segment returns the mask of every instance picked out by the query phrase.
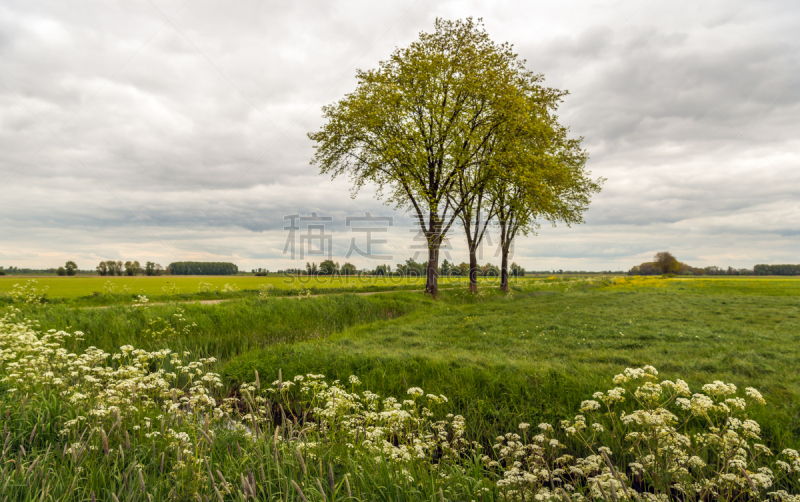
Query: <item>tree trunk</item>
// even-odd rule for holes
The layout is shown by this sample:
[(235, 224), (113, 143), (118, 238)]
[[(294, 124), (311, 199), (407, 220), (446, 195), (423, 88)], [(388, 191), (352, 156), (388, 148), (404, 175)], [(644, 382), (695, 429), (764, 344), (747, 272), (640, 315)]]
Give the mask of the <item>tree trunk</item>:
[(509, 238), (509, 231), (508, 226), (509, 222), (504, 218), (501, 222), (501, 234), (500, 238), (501, 248), (501, 291), (508, 293), (508, 256), (512, 239), (514, 237)]
[(508, 280), (508, 260), (509, 248), (503, 244), (502, 248), (501, 269), (501, 290), (507, 293), (509, 291)]
[(477, 293), (477, 277), (478, 269), (476, 253), (476, 249), (471, 245), (469, 255), (470, 264), (469, 277), (469, 288), (472, 293)]
[(438, 295), (438, 269), (439, 247), (441, 239), (437, 238), (434, 242), (429, 244), (429, 253), (427, 269), (426, 284), (425, 292), (435, 299)]

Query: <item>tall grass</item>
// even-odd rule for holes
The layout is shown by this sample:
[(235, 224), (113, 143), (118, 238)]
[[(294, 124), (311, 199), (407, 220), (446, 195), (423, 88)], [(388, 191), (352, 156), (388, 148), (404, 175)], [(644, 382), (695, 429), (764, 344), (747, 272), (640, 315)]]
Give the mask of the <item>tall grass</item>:
[[(38, 321), (43, 329), (68, 329), (84, 331), (84, 347), (94, 346), (104, 350), (114, 350), (123, 345), (132, 345), (150, 350), (169, 347), (175, 350), (187, 350), (200, 357), (213, 357), (223, 361), (246, 351), (280, 343), (290, 343), (304, 339), (323, 338), (348, 327), (383, 319), (390, 319), (404, 315), (430, 302), (420, 293), (397, 293), (390, 295), (359, 296), (346, 294), (299, 300), (274, 298), (269, 300), (250, 298), (214, 305), (174, 304), (134, 307), (116, 306), (100, 309), (76, 309), (61, 305), (28, 307), (22, 310), (23, 314)], [(161, 330), (169, 326), (163, 336), (152, 337), (148, 332)]]

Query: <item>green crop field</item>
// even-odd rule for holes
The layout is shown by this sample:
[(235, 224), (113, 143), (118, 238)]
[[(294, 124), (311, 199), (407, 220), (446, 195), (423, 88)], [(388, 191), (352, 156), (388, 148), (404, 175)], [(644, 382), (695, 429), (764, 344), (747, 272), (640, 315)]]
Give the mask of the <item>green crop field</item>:
[[(203, 500), (508, 500), (509, 450), (494, 446), (520, 433), (524, 444), (534, 444), (540, 421), (555, 427), (541, 456), (531, 447), (524, 462), (544, 462), (545, 473), (573, 457), (591, 459), (600, 444), (610, 447), (610, 460), (638, 491), (648, 486), (632, 469), (645, 458), (628, 434), (650, 427), (620, 419), (650, 402), (635, 385), (611, 381), (628, 368), (656, 367), (658, 395), (669, 396), (667, 381), (684, 381), (694, 395), (707, 394), (731, 409), (749, 386), (759, 390), (768, 404), (752, 404), (735, 416), (761, 424), (755, 438), (748, 436), (745, 465), (758, 493), (777, 490), (800, 493), (797, 473), (783, 474), (773, 461), (799, 462), (791, 454), (800, 444), (800, 280), (775, 278), (532, 278), (513, 284), (508, 296), (485, 283), (477, 296), (455, 285), (434, 301), (413, 290), (366, 296), (335, 294), (301, 299), (249, 296), (214, 305), (172, 303), (131, 308), (124, 299), (103, 309), (77, 308), (69, 303), (14, 303), (1, 310), (18, 321), (29, 319), (40, 333), (62, 329), (83, 334), (62, 339), (67, 350), (78, 355), (99, 349), (113, 354), (126, 345), (154, 352), (168, 348), (188, 361), (211, 357), (192, 371), (217, 373), (220, 386), (208, 389), (220, 410), (225, 397), (242, 400), (208, 422), (205, 416), (214, 406), (194, 403), (199, 394), (187, 375), (171, 384), (184, 390), (159, 405), (159, 397), (147, 399), (129, 387), (161, 364), (167, 373), (184, 371), (177, 359), (151, 360), (136, 372), (130, 366), (123, 375), (99, 370), (113, 359), (64, 365), (66, 374), (88, 374), (78, 399), (74, 397), (76, 376), (55, 384), (32, 362), (26, 374), (5, 366), (3, 375), (16, 374), (13, 393), (8, 378), (0, 380), (5, 421), (14, 454), (9, 458), (9, 500), (26, 500), (30, 479), (38, 487), (46, 475), (53, 500), (112, 500), (111, 493), (120, 500), (192, 500), (195, 493)], [(673, 398), (659, 403), (682, 418), (674, 426), (689, 439), (718, 430), (735, 432), (726, 416), (736, 411), (713, 408), (694, 414), (703, 401), (695, 396), (684, 412)], [(562, 482), (590, 499), (611, 501), (612, 476), (600, 461), (596, 474), (561, 474)], [(747, 480), (733, 463), (718, 464), (713, 448), (680, 445), (699, 459), (691, 470), (709, 478), (721, 469)], [(384, 399), (392, 395), (409, 415), (387, 410), (368, 419), (353, 410), (371, 401), (368, 393), (354, 401), (349, 393), (368, 390)], [(618, 407), (594, 414), (586, 403), (598, 390), (628, 388)], [(178, 287), (192, 288), (201, 280), (255, 289), (266, 279), (253, 277), (210, 278), (186, 277)], [(581, 440), (560, 425), (562, 420), (573, 421), (583, 406), (588, 422), (604, 426)], [(294, 380), (295, 375), (325, 375), (317, 402), (297, 390), (317, 377)], [(22, 349), (8, 316), (2, 331), (4, 350), (14, 343), (16, 358)], [(403, 461), (400, 451), (407, 440), (425, 453)], [(750, 500), (745, 484), (718, 499)], [(769, 489), (756, 484), (768, 464), (774, 473)], [(603, 481), (605, 494), (594, 493), (586, 475)], [(157, 288), (177, 278), (139, 278)], [(116, 396), (135, 392), (136, 411)], [(736, 384), (736, 391), (718, 385), (702, 387), (717, 380)], [(71, 285), (69, 277), (49, 281), (54, 299), (58, 281)], [(377, 438), (382, 433), (388, 442), (364, 441), (366, 432)], [(437, 430), (443, 434), (439, 440), (419, 434)], [(758, 456), (759, 448), (768, 448), (775, 457)], [(537, 429), (526, 436), (520, 422)], [(103, 476), (109, 468), (126, 475)], [(323, 394), (338, 384), (339, 394)], [(98, 377), (108, 383), (93, 388)], [(119, 422), (115, 406), (125, 411)]]
[[(237, 291), (258, 291), (261, 286), (270, 285), (286, 293), (307, 290), (315, 294), (332, 291), (373, 291), (393, 289), (424, 289), (425, 279), (416, 277), (389, 277), (363, 276), (359, 277), (325, 276), (293, 276), (289, 277), (269, 276), (166, 276), (102, 277), (98, 276), (54, 277), (39, 277), (35, 278), (8, 276), (0, 276), (0, 295), (7, 294), (17, 285), (25, 286), (30, 281), (35, 281), (35, 287), (52, 299), (72, 299), (104, 294), (125, 295), (130, 302), (136, 295), (145, 295), (149, 297), (175, 297), (181, 295), (200, 295), (204, 297), (231, 297), (236, 295), (226, 294), (224, 287), (228, 286)], [(466, 284), (465, 278), (440, 278), (443, 286)], [(496, 283), (498, 279), (481, 279), (485, 283)]]
[[(109, 288), (118, 293), (125, 291), (135, 294), (142, 294), (150, 296), (159, 296), (168, 295), (174, 292), (190, 294), (197, 293), (201, 283), (206, 283), (221, 291), (227, 284), (242, 290), (257, 290), (259, 285), (270, 284), (280, 289), (303, 288), (355, 288), (373, 286), (389, 286), (424, 285), (424, 279), (392, 278), (367, 277), (363, 278), (329, 277), (301, 277), (213, 276), (165, 276), (105, 277), (95, 276), (93, 277), (49, 277), (35, 278), (39, 288), (47, 288), (48, 297), (61, 298), (74, 298), (105, 292)], [(14, 284), (23, 284), (31, 279), (20, 277), (0, 277), (0, 293), (9, 292)]]

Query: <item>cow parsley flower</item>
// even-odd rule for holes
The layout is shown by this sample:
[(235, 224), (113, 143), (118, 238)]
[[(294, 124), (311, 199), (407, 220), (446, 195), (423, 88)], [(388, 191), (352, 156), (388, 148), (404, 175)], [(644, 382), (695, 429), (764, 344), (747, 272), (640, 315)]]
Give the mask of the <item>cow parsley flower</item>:
[(412, 387), (407, 390), (407, 394), (410, 395), (415, 398), (423, 395), (425, 393), (424, 392), (421, 388), (417, 387)]

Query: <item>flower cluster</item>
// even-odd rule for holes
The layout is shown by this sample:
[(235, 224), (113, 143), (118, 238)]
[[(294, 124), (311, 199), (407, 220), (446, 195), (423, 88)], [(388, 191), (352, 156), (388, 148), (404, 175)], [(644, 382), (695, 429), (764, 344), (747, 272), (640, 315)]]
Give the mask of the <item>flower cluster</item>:
[(197, 292), (200, 293), (207, 293), (214, 292), (218, 289), (211, 283), (200, 281), (198, 284), (198, 288)]
[(270, 296), (274, 295), (276, 291), (276, 287), (272, 284), (259, 284), (258, 288), (259, 294), (259, 300), (267, 300)]
[[(345, 445), (351, 451), (391, 461), (408, 462), (414, 459), (447, 458), (456, 460), (468, 445), (465, 437), (465, 421), (462, 416), (447, 414), (443, 420), (434, 420), (434, 409), (449, 401), (444, 395), (427, 394), (416, 386), (407, 390), (408, 399), (400, 401), (392, 396), (384, 398), (368, 390), (356, 391), (361, 384), (357, 376), (351, 376), (346, 384), (338, 380), (328, 383), (322, 375), (308, 374), (295, 376), (291, 381), (275, 380), (269, 388), (262, 389), (259, 381), (248, 384), (241, 389), (250, 412), (244, 418), (254, 428), (271, 421), (273, 415), (268, 403), (276, 403), (284, 421), (295, 422), (308, 433), (321, 434), (325, 441)], [(303, 410), (302, 414), (292, 410)]]
[(148, 326), (142, 334), (143, 337), (152, 341), (163, 341), (174, 337), (183, 336), (190, 336), (192, 330), (196, 327), (196, 323), (189, 323), (183, 315), (183, 309), (178, 308), (174, 314), (169, 318), (165, 319), (160, 316), (148, 322)]
[[(126, 345), (113, 355), (91, 346), (81, 353), (71, 352), (68, 347), (82, 340), (84, 333), (50, 330), (41, 334), (35, 321), (18, 321), (14, 311), (0, 319), (0, 384), (7, 395), (18, 395), (23, 402), (29, 399), (56, 397), (67, 406), (69, 418), (59, 428), (59, 435), (69, 445), (63, 451), (77, 457), (93, 450), (109, 453), (109, 441), (115, 439), (127, 445), (133, 441), (168, 440), (164, 447), (185, 450), (192, 445), (180, 439), (184, 437), (179, 429), (164, 429), (164, 423), (195, 424), (203, 415), (221, 420), (229, 411), (225, 405), (219, 405), (214, 397), (215, 390), (223, 385), (218, 374), (208, 371), (215, 361), (212, 357), (187, 361), (188, 352), (178, 354), (167, 349), (150, 352)], [(152, 425), (157, 419), (161, 421), (161, 431), (156, 431)], [(187, 451), (183, 457), (201, 458), (193, 451)]]
[[(618, 387), (594, 394), (594, 399), (583, 401), (577, 416), (561, 422), (561, 429), (568, 440), (578, 443), (589, 455), (581, 459), (558, 453), (564, 445), (552, 436), (549, 424), (540, 424), (540, 433), (532, 437), (527, 434), (528, 424), (519, 424), (524, 436), (509, 434), (499, 437), (496, 446), (498, 460), (483, 457), (488, 466), (496, 470), (506, 498), (512, 500), (555, 500), (565, 498), (580, 500), (584, 497), (605, 500), (672, 500), (675, 493), (680, 494), (680, 500), (709, 500), (762, 499), (769, 495), (778, 500), (799, 500), (784, 490), (768, 491), (781, 481), (797, 483), (798, 452), (786, 448), (780, 455), (783, 459), (774, 460), (774, 453), (761, 442), (761, 428), (747, 413), (752, 405), (766, 404), (763, 397), (757, 389), (749, 388), (739, 397), (735, 385), (718, 381), (702, 386), (702, 393), (692, 393), (687, 383), (681, 380), (657, 382), (658, 371), (651, 366), (628, 368), (612, 380)], [(612, 462), (613, 450), (634, 460), (621, 469)]]
[(40, 289), (38, 286), (38, 280), (32, 279), (23, 284), (16, 284), (12, 285), (12, 288), (7, 294), (14, 302), (32, 304), (39, 303), (44, 299), (49, 286), (46, 286)]
[(162, 286), (162, 291), (163, 291), (165, 295), (176, 295), (180, 294), (180, 288), (176, 285), (178, 284), (173, 283), (169, 284), (168, 282), (169, 285)]

